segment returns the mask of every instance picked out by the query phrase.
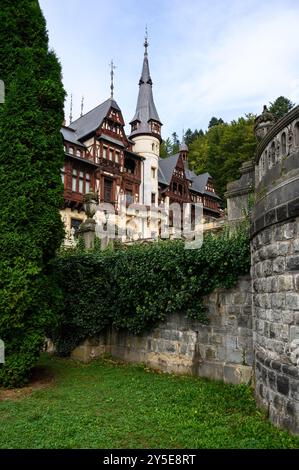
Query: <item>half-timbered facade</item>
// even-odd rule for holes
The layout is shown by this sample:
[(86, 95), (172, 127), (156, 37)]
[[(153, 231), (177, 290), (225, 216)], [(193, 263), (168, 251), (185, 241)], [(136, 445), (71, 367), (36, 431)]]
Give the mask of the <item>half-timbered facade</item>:
[(113, 97), (113, 83), (111, 87), (111, 97), (67, 126), (63, 126), (61, 131), (64, 142), (65, 160), (61, 173), (64, 184), (64, 207), (62, 214), (68, 236), (75, 232), (85, 217), (83, 206), (83, 195), (91, 191), (97, 192), (100, 203), (112, 204), (116, 217), (114, 221), (118, 225), (117, 217), (124, 201), (126, 206), (140, 205), (141, 209), (133, 210), (129, 208), (125, 216), (129, 223), (138, 212), (138, 219), (133, 226), (138, 234), (138, 238), (153, 238), (153, 229), (151, 222), (151, 209), (162, 204), (168, 212), (171, 204), (178, 203), (182, 206), (187, 204), (191, 206), (198, 202), (203, 203), (205, 217), (219, 218), (219, 199), (214, 190), (212, 178), (208, 173), (197, 175), (188, 168), (188, 147), (183, 143), (178, 154), (165, 159), (159, 157), (162, 125), (154, 103), (152, 87), (153, 83), (150, 75), (147, 49), (148, 43), (146, 38), (144, 45), (145, 49), (135, 114), (130, 123), (132, 132), (127, 136), (124, 128), (125, 124), (121, 110)]

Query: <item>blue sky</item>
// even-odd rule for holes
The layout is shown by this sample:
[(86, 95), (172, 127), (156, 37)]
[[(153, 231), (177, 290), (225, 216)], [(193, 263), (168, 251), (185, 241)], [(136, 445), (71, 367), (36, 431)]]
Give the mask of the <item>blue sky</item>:
[[(64, 85), (68, 94), (73, 93), (73, 117), (77, 118), (80, 113), (81, 96), (85, 95), (84, 113), (109, 97), (110, 93), (110, 75), (109, 64), (112, 58), (117, 67), (115, 71), (115, 98), (122, 110), (126, 124), (134, 116), (143, 56), (144, 31), (147, 23), (149, 34), (149, 57), (155, 103), (161, 120), (164, 124), (162, 131), (164, 139), (174, 131), (181, 135), (183, 128), (207, 128), (210, 117), (217, 116), (229, 121), (249, 112), (259, 113), (263, 105), (281, 95), (288, 97), (299, 105), (299, 45), (298, 36), (299, 14), (299, 1), (293, 0), (173, 0), (39, 0), (46, 19), (51, 45), (62, 63)], [(68, 123), (69, 109), (69, 95), (66, 102), (66, 117)]]

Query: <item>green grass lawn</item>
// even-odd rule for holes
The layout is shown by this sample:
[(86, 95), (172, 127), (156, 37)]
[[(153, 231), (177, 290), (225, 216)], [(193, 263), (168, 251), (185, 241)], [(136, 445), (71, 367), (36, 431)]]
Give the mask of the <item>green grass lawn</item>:
[(299, 439), (277, 429), (268, 422), (264, 414), (256, 409), (251, 389), (245, 386), (233, 386), (198, 378), (177, 376), (156, 373), (140, 366), (117, 364), (109, 360), (94, 361), (86, 366), (72, 361), (43, 356), (40, 362), (41, 367), (49, 369), (55, 378), (46, 387), (34, 390), (31, 394), (23, 392), (0, 392), (0, 419), (1, 425), (0, 448), (299, 448)]

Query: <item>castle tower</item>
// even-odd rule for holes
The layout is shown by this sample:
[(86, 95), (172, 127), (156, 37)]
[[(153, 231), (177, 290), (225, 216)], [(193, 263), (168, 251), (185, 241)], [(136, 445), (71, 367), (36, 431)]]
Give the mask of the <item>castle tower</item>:
[(144, 46), (145, 47), (143, 64), (141, 76), (139, 83), (139, 91), (135, 115), (130, 123), (131, 129), (130, 139), (134, 142), (134, 152), (144, 157), (144, 187), (141, 187), (140, 201), (145, 205), (158, 204), (158, 163), (161, 138), (161, 128), (162, 124), (158, 115), (153, 98), (152, 85), (152, 81), (150, 76), (147, 47), (148, 49), (148, 40), (146, 34)]

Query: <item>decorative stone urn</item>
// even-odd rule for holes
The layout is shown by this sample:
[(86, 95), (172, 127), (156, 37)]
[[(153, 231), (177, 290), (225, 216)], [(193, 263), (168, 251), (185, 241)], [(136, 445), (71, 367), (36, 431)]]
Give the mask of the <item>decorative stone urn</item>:
[(260, 141), (263, 139), (275, 122), (276, 120), (274, 115), (268, 110), (266, 105), (264, 105), (262, 114), (255, 119), (254, 132), (257, 140)]
[(82, 235), (84, 240), (85, 248), (87, 249), (91, 249), (94, 247), (95, 233), (95, 227), (96, 223), (93, 218), (96, 212), (98, 201), (98, 197), (97, 193), (90, 192), (83, 195), (83, 204), (84, 210), (87, 216), (87, 218), (80, 226), (78, 231), (78, 235)]

